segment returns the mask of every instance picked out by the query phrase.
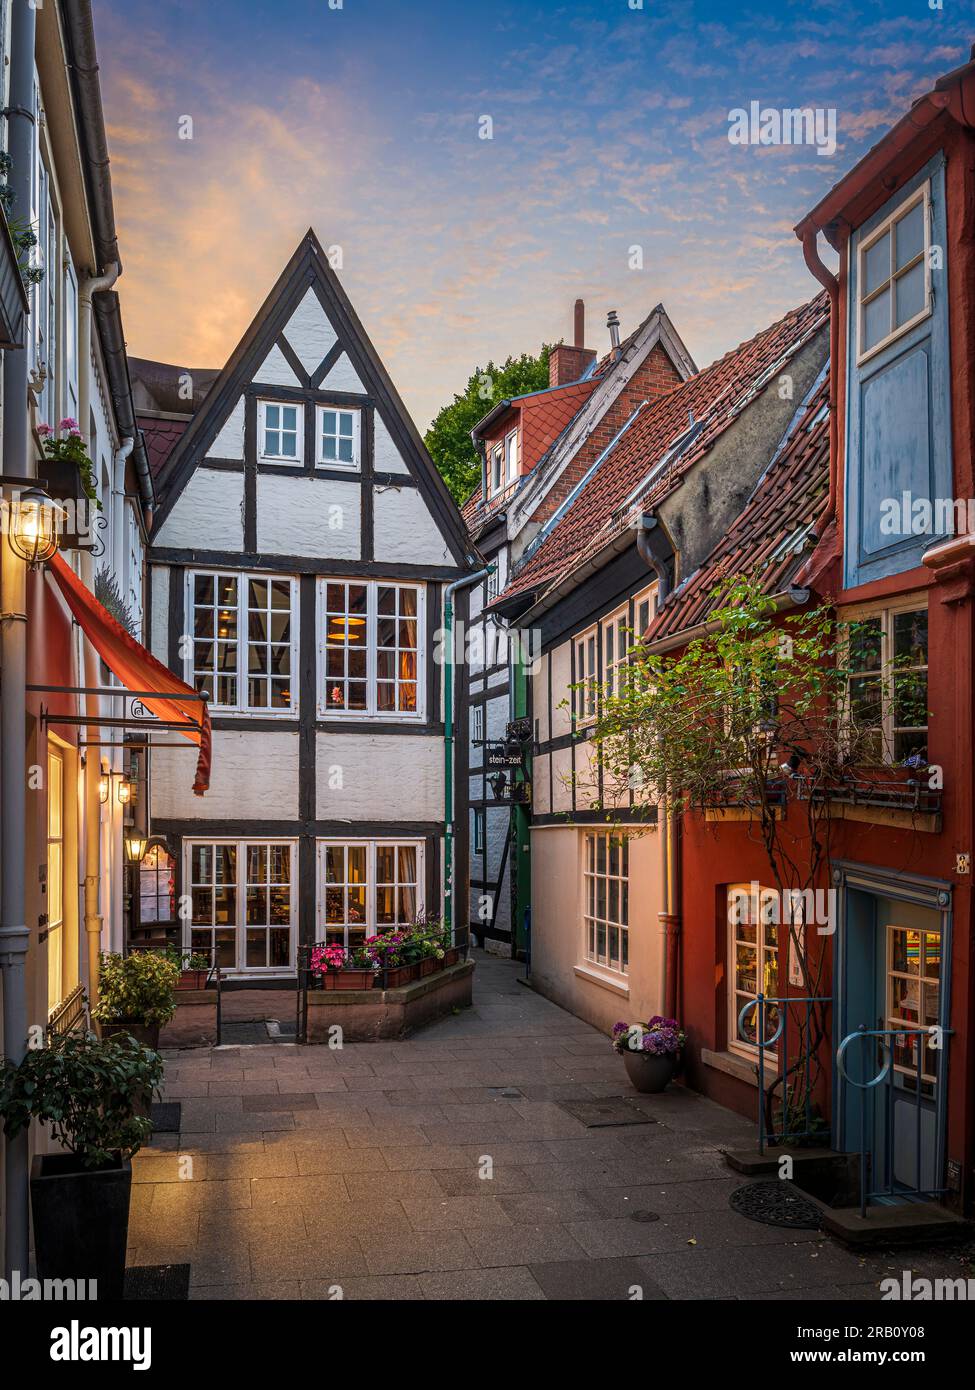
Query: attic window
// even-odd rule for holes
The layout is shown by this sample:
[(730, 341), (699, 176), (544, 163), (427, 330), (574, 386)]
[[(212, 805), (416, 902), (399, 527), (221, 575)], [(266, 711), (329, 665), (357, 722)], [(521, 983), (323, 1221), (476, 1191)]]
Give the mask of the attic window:
[(931, 307), (931, 292), (927, 253), (930, 221), (930, 186), (926, 182), (908, 203), (900, 208), (861, 243), (858, 252), (859, 347), (858, 362), (864, 361), (929, 314)]
[(351, 469), (358, 468), (360, 459), (361, 415), (358, 410), (341, 409), (325, 406), (318, 409), (318, 451), (317, 462), (320, 466)]
[(299, 404), (261, 400), (259, 404), (259, 456), (262, 461), (285, 463), (300, 463), (302, 454), (301, 445), (303, 407)]
[(492, 446), (489, 461), (489, 494), (493, 495), (503, 491), (516, 482), (519, 475), (520, 451), (518, 431), (513, 429), (503, 440)]

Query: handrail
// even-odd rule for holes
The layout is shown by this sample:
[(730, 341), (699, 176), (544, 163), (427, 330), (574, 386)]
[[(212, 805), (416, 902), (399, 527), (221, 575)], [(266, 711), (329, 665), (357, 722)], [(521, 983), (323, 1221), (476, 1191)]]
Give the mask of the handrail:
[[(886, 1142), (884, 1151), (885, 1169), (890, 1175), (885, 1187), (868, 1192), (867, 1095), (877, 1086), (892, 1079), (893, 1056), (889, 1040), (894, 1037), (943, 1038), (951, 1035), (954, 1030), (935, 1025), (923, 1027), (879, 1028), (870, 1029), (861, 1024), (858, 1029), (845, 1036), (839, 1044), (836, 1055), (837, 1069), (844, 1081), (861, 1091), (860, 1116), (860, 1216), (865, 1219), (869, 1197), (894, 1195), (896, 1179), (893, 1170), (894, 1117), (888, 1093), (885, 1118)], [(845, 1063), (845, 1052), (852, 1042), (876, 1038), (885, 1052), (882, 1069), (868, 1081), (857, 1080), (848, 1074)], [(936, 1195), (945, 1189), (938, 1187), (924, 1189), (921, 1185), (921, 1089), (923, 1081), (923, 1047), (918, 1047), (915, 1068), (915, 1173), (916, 1185), (914, 1189), (901, 1189), (912, 1195)], [(940, 1067), (934, 1084), (941, 1083)]]
[(783, 1132), (780, 1139), (809, 1137), (811, 1111), (809, 1089), (811, 1060), (807, 1050), (803, 1060), (806, 1085), (805, 1107), (807, 1128), (805, 1132), (790, 1135), (785, 1128), (785, 1084), (788, 1072), (787, 1008), (780, 1007), (779, 1027), (771, 1038), (765, 1038), (765, 1010), (767, 1005), (790, 1006), (805, 1005), (807, 1027), (811, 1005), (820, 1004), (832, 1004), (832, 996), (803, 996), (769, 997), (760, 992), (754, 1000), (748, 1000), (739, 1012), (737, 1034), (741, 1040), (752, 1043), (744, 1034), (745, 1016), (752, 1009), (758, 1009), (758, 1025), (756, 1032), (758, 1055), (758, 1085), (759, 1153), (764, 1156), (766, 1145), (765, 1089), (765, 1052), (783, 1038), (783, 1052), (780, 1078), (783, 1083)]

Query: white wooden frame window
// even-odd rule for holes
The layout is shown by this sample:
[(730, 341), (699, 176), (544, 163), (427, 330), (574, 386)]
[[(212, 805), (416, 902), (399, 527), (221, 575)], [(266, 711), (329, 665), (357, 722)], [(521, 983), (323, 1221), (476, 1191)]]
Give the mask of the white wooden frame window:
[(505, 466), (505, 480), (506, 486), (512, 485), (517, 479), (519, 473), (520, 455), (519, 434), (517, 428), (508, 433), (504, 442)]
[(572, 699), (573, 714), (577, 725), (592, 722), (597, 715), (598, 687), (599, 630), (595, 625), (573, 639), (575, 658), (575, 666)]
[(316, 465), (323, 467), (356, 470), (360, 467), (361, 451), (361, 410), (354, 408), (323, 405), (317, 407), (316, 454)]
[(848, 709), (858, 723), (865, 753), (874, 756), (877, 764), (902, 763), (911, 756), (919, 761), (927, 758), (927, 720), (922, 724), (909, 717), (917, 714), (918, 692), (923, 688), (927, 705), (928, 641), (928, 608), (916, 600), (888, 606), (872, 606), (843, 611), (841, 620), (869, 626), (870, 631), (861, 631), (847, 647), (847, 662), (851, 674), (848, 684)]
[(46, 881), (47, 919), (48, 1009), (50, 1014), (60, 1003), (63, 995), (64, 838), (64, 815), (65, 793), (63, 756), (56, 747), (48, 747), (47, 855)]
[(271, 717), (293, 717), (297, 712), (298, 609), (295, 577), (273, 573), (196, 570), (187, 573), (186, 606), (192, 640), (186, 660), (186, 680), (199, 691), (208, 690), (211, 708), (222, 713), (254, 713)]
[[(727, 890), (728, 950), (727, 960), (728, 1047), (751, 1057), (756, 1056), (759, 1025), (757, 1005), (745, 1015), (743, 1025), (739, 1030), (739, 1017), (744, 1006), (757, 999), (758, 993), (773, 999), (779, 997), (779, 952), (777, 914), (778, 896), (774, 889), (741, 883), (730, 885)], [(768, 1005), (765, 1009), (765, 1034), (767, 1041), (776, 1033), (779, 1021), (778, 1005)]]
[(319, 840), (318, 845), (318, 940), (352, 949), (361, 946), (365, 939), (379, 932), (410, 925), (424, 912), (424, 889), (425, 841), (413, 839), (378, 838), (363, 840)]
[(318, 710), (320, 717), (414, 721), (423, 720), (425, 707), (425, 586), (395, 581), (321, 578), (317, 598), (319, 695)]
[(627, 834), (614, 831), (594, 831), (584, 833), (583, 884), (583, 956), (585, 961), (619, 976), (628, 975), (629, 895), (629, 840)]
[(226, 970), (250, 974), (277, 974), (294, 971), (297, 912), (297, 841), (286, 839), (234, 839), (218, 838), (184, 840), (184, 892), (190, 896), (190, 915), (183, 928), (183, 948), (206, 955)]
[(304, 452), (303, 403), (283, 400), (259, 399), (258, 404), (258, 461), (300, 466), (303, 462)]
[(857, 288), (858, 364), (865, 362), (930, 314), (932, 305), (929, 250), (930, 244), (930, 181), (926, 182), (862, 242), (857, 249)]
[(504, 454), (504, 444), (500, 442), (491, 447), (488, 463), (488, 486), (489, 496), (494, 495), (502, 491), (504, 487), (504, 475), (505, 471)]

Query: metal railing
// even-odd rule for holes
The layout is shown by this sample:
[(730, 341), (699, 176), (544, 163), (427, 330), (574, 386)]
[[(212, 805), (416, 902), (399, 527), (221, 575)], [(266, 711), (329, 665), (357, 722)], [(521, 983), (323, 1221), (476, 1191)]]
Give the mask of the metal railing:
[[(937, 1093), (942, 1081), (941, 1049), (930, 1046), (932, 1037), (946, 1038), (952, 1030), (925, 1028), (903, 1028), (869, 1029), (863, 1025), (845, 1037), (837, 1049), (837, 1068), (844, 1082), (860, 1090), (860, 1215), (865, 1218), (869, 1201), (883, 1198), (940, 1196), (947, 1190), (943, 1186), (922, 1184), (922, 1088), (930, 1080), (932, 1105), (937, 1105)], [(913, 1102), (915, 1113), (914, 1158), (916, 1183), (913, 1187), (897, 1179), (894, 1169), (895, 1138), (894, 1078), (898, 1073), (894, 1070), (890, 1039), (916, 1037)], [(868, 1081), (854, 1079), (847, 1072), (845, 1055), (850, 1044), (875, 1038), (883, 1052), (883, 1063), (877, 1074)], [(874, 1123), (868, 1135), (868, 1101), (875, 1100), (875, 1088), (884, 1084), (882, 1123), (884, 1140), (881, 1184), (871, 1187), (869, 1181), (874, 1179), (872, 1159), (877, 1150), (877, 1109), (874, 1105)], [(936, 1056), (933, 1077), (923, 1071), (925, 1039)], [(902, 1089), (899, 1093), (909, 1102), (912, 1096)], [(901, 1068), (900, 1075), (911, 1076), (907, 1069)]]
[[(766, 1061), (766, 1053), (772, 1051), (775, 1059), (774, 1078), (769, 1088), (781, 1084), (782, 1129), (771, 1128), (771, 1137), (776, 1144), (791, 1141), (816, 1138), (828, 1143), (830, 1132), (825, 1126), (813, 1128), (812, 1089), (812, 1057), (808, 1042), (811, 1013), (816, 1006), (831, 1005), (832, 999), (828, 996), (803, 996), (769, 997), (759, 992), (756, 998), (747, 1002), (738, 1013), (738, 1038), (757, 1048), (758, 1098), (758, 1131), (759, 1153), (764, 1156), (770, 1132), (766, 1090), (766, 1076), (772, 1075)], [(804, 1015), (802, 1026), (794, 1025), (799, 1037), (806, 1036), (807, 1043), (801, 1056), (789, 1062), (789, 1009), (803, 1005)], [(790, 1129), (789, 1078), (795, 1073), (802, 1080), (802, 1112), (805, 1123), (802, 1129)], [(758, 1011), (755, 1039), (747, 1037), (744, 1030), (746, 1014), (753, 1009)], [(771, 1006), (777, 1010), (778, 1024), (773, 1035), (766, 1038), (766, 1010)]]
[(54, 1010), (49, 1017), (46, 1032), (49, 1040), (62, 1039), (83, 1025), (87, 1031), (89, 1025), (87, 997), (83, 985), (79, 983)]

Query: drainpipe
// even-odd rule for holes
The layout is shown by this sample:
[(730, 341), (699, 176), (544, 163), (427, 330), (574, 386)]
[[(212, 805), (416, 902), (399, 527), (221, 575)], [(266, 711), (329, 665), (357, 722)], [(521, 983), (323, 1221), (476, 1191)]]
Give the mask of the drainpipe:
[[(3, 1006), (3, 1050), (5, 1058), (19, 1064), (26, 1052), (28, 1029), (26, 962), (30, 936), (26, 921), (26, 869), (25, 864), (27, 704), (26, 565), (0, 537), (0, 667), (2, 674), (0, 709), (0, 966)], [(8, 131), (14, 215), (29, 220), (31, 175), (35, 134), (33, 104), (36, 8), (32, 0), (15, 0), (11, 8), (11, 30)], [(23, 1279), (29, 1272), (29, 1138), (26, 1130), (5, 1142), (4, 1262), (8, 1282), (16, 1270)], [(28, 394), (28, 350), (6, 350), (3, 363), (3, 468), (8, 477), (32, 476)]]
[(454, 581), (444, 589), (444, 728), (445, 834), (444, 882), (445, 892), (445, 925), (453, 933), (455, 916), (455, 890), (453, 868), (454, 813), (454, 771), (453, 692), (454, 664), (453, 660), (454, 620), (453, 595), (459, 590), (475, 584), (495, 571), (496, 564), (492, 563), (476, 572)]
[(673, 551), (657, 518), (651, 514), (645, 513), (640, 516), (637, 532), (637, 546), (639, 555), (654, 573), (657, 580), (657, 607), (659, 611), (671, 591), (670, 574), (666, 564), (673, 558)]
[(126, 464), (133, 451), (135, 444), (135, 438), (131, 436), (124, 438), (114, 457), (112, 511), (113, 536), (112, 541), (115, 573), (120, 592), (124, 595), (125, 563), (125, 478)]
[(830, 304), (829, 467), (828, 495), (824, 509), (814, 523), (813, 531), (817, 539), (822, 539), (826, 528), (835, 517), (838, 467), (838, 395), (837, 391), (839, 344), (839, 282), (819, 257), (816, 229), (810, 228), (804, 231), (801, 239), (804, 259), (811, 273), (826, 288)]
[[(85, 761), (85, 849), (84, 920), (87, 948), (87, 990), (90, 1007), (94, 1008), (98, 1000), (99, 958), (103, 923), (100, 911), (101, 805), (98, 785), (101, 772), (101, 761), (95, 749), (88, 748)], [(92, 298), (95, 293), (110, 290), (117, 281), (120, 271), (119, 262), (112, 262), (103, 275), (82, 279), (79, 296), (79, 427), (90, 443), (91, 410)], [(102, 684), (97, 655), (89, 641), (84, 644), (84, 684), (91, 689)], [(94, 591), (94, 561), (90, 552), (82, 551), (80, 577), (90, 591)], [(86, 715), (96, 719), (103, 713), (100, 697), (89, 695), (86, 699)], [(88, 725), (88, 729), (95, 730), (98, 725)]]

